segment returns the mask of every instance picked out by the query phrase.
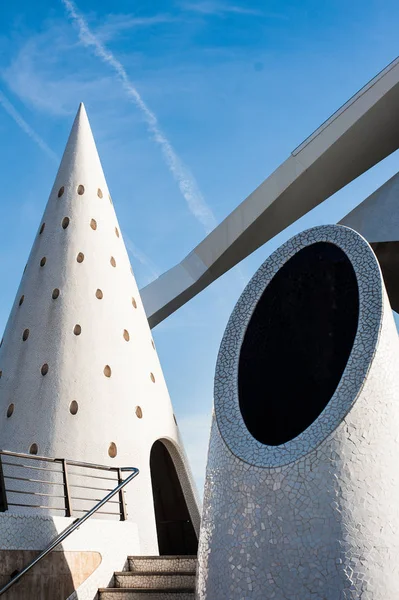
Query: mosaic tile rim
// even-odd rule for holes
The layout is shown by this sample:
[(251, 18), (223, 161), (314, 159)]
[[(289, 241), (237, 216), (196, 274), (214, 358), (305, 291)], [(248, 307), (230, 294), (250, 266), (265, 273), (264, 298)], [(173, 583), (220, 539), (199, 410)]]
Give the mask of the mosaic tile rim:
[[(217, 361), (214, 388), (215, 415), (220, 433), (231, 452), (240, 459), (254, 466), (272, 468), (286, 465), (310, 453), (335, 431), (358, 398), (374, 357), (380, 333), (383, 314), (383, 298), (382, 277), (378, 261), (367, 241), (353, 229), (339, 225), (325, 225), (312, 228), (295, 235), (269, 256), (253, 276), (241, 295), (229, 319), (221, 344)], [(317, 242), (330, 242), (343, 250), (351, 262), (357, 279), (359, 295), (359, 315), (358, 328), (350, 355), (340, 381), (330, 401), (316, 420), (297, 437), (279, 446), (269, 446), (257, 441), (247, 429), (239, 408), (238, 385), (238, 369), (240, 350), (246, 330), (254, 310), (265, 289), (278, 270), (293, 256), (302, 249)]]

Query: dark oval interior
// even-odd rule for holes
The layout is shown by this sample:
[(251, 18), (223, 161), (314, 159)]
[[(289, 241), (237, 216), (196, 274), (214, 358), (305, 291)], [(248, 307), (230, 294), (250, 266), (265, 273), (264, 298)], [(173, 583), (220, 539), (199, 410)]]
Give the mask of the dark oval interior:
[(302, 249), (289, 260), (275, 275), (260, 298), (246, 331), (240, 353), (238, 378), (239, 404), (243, 419), (250, 433), (261, 443), (276, 446), (292, 440), (311, 425), (324, 409), (335, 392), (350, 355), (358, 325), (359, 302), (357, 279), (350, 260), (340, 248), (332, 243), (318, 242)]

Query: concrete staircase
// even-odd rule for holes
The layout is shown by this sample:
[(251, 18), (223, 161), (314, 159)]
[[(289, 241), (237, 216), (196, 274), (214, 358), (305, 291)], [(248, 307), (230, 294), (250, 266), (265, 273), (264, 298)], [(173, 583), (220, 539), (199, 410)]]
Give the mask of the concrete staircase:
[(99, 589), (99, 600), (195, 600), (195, 577), (197, 562), (197, 556), (147, 556), (145, 557), (128, 557), (129, 570), (114, 573), (114, 588)]

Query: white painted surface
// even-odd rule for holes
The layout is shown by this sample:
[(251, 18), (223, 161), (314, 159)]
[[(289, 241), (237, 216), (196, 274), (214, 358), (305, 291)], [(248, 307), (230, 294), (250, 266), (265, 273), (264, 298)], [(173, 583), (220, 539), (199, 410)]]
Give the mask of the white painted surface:
[[(210, 600), (221, 598), (232, 600), (302, 600), (310, 598), (332, 600), (385, 600), (397, 597), (399, 588), (397, 560), (399, 549), (399, 476), (397, 465), (399, 450), (399, 376), (397, 366), (399, 359), (399, 340), (377, 262), (365, 240), (351, 230), (335, 226), (316, 228), (295, 236), (269, 257), (248, 285), (232, 314), (223, 339), (215, 379), (215, 408), (208, 459), (199, 555), (198, 598)], [(262, 445), (244, 431), (245, 423), (235, 411), (237, 401), (237, 363), (243, 334), (259, 297), (276, 271), (294, 254), (304, 246), (321, 240), (334, 242), (345, 251), (352, 262), (359, 285), (359, 327), (348, 364), (353, 354), (364, 357), (365, 373), (359, 382), (359, 368), (353, 363), (344, 373), (333, 397), (313, 424), (290, 442), (277, 446)], [(225, 410), (230, 405), (229, 419)]]
[[(140, 297), (85, 111), (81, 104), (52, 190), (9, 318), (0, 352), (0, 447), (5, 450), (28, 453), (32, 443), (37, 443), (39, 455), (117, 466), (132, 466), (140, 468), (140, 474), (126, 489), (128, 519), (137, 524), (141, 555), (158, 553), (149, 464), (151, 446), (157, 439), (166, 439), (174, 451), (174, 457), (194, 525), (199, 530), (199, 513), (195, 490), (184, 455), (169, 396)], [(108, 449), (112, 441), (117, 447), (117, 458), (109, 458)], [(78, 412), (73, 416), (69, 410), (72, 400), (78, 403)], [(14, 413), (7, 419), (6, 412), (10, 403), (14, 403)], [(111, 366), (111, 377), (106, 377), (103, 372), (106, 365)], [(45, 362), (50, 368), (44, 377), (40, 369)], [(135, 413), (136, 405), (141, 407), (143, 416), (140, 420)], [(51, 298), (54, 288), (61, 290), (58, 299)], [(65, 216), (71, 220), (65, 230), (61, 225)], [(74, 335), (74, 326), (81, 325), (81, 335)], [(23, 342), (22, 334), (29, 327), (29, 338)], [(78, 253), (84, 253), (84, 262), (77, 262)], [(10, 512), (21, 513), (22, 509), (10, 506)], [(96, 297), (96, 289), (102, 290), (102, 300)], [(77, 193), (79, 185), (84, 185), (84, 194)], [(129, 341), (124, 340), (124, 329), (129, 333)], [(41, 257), (46, 257), (45, 266), (40, 266)], [(96, 223), (96, 229), (91, 228), (92, 218)], [(62, 186), (65, 193), (57, 197)], [(115, 268), (111, 263), (111, 256), (115, 259)], [(41, 223), (46, 226), (40, 234)], [(19, 305), (22, 294), (25, 300)]]
[(399, 147), (399, 58), (397, 58), (363, 88), (292, 152), (290, 156), (187, 256), (178, 264), (141, 290), (144, 304), (151, 328), (161, 322), (215, 280), (281, 231)]
[(375, 242), (399, 241), (399, 173), (397, 173), (342, 219), (340, 224), (350, 227), (357, 231), (367, 239), (370, 243)]

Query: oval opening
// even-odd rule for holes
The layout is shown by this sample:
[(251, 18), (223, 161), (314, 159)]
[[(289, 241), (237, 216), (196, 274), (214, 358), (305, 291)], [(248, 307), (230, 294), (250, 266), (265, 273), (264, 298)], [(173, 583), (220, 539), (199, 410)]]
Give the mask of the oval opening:
[(52, 297), (53, 299), (57, 299), (59, 296), (60, 292), (58, 288), (55, 288), (52, 293)]
[(41, 368), (41, 374), (44, 376), (48, 373), (49, 367), (47, 363), (44, 363)]
[(79, 252), (77, 256), (77, 259), (76, 259), (78, 263), (82, 263), (84, 259), (84, 254), (81, 252)]
[(77, 401), (73, 400), (70, 404), (69, 410), (72, 415), (76, 415), (78, 411), (78, 405)]
[(14, 411), (14, 404), (12, 403), (8, 406), (7, 413), (7, 418), (10, 418), (12, 415)]
[(70, 221), (69, 217), (64, 217), (62, 221), (62, 228), (65, 229), (68, 227)]
[(35, 443), (33, 443), (30, 447), (29, 452), (30, 454), (37, 455), (38, 453), (38, 445)]
[(253, 437), (261, 443), (273, 446), (281, 445), (295, 438), (312, 424), (325, 408), (336, 390), (350, 355), (358, 327), (359, 303), (357, 279), (352, 265), (344, 251), (332, 243), (318, 242), (302, 249), (283, 265), (270, 282), (259, 300), (248, 325), (240, 351), (238, 378), (239, 408), (246, 426)]
[(117, 447), (115, 443), (113, 442), (111, 442), (109, 446), (108, 453), (111, 458), (115, 458), (117, 455)]

